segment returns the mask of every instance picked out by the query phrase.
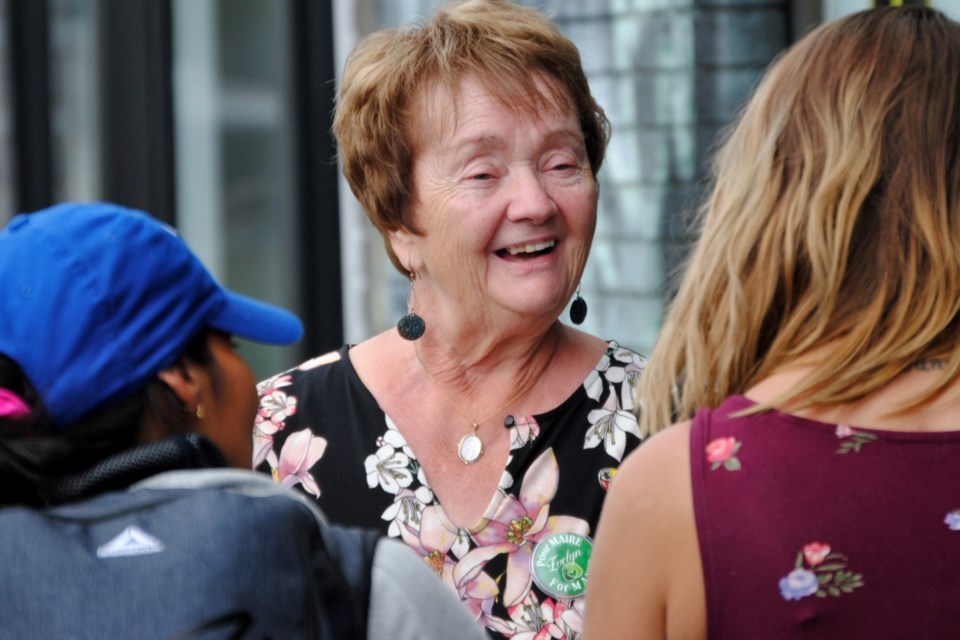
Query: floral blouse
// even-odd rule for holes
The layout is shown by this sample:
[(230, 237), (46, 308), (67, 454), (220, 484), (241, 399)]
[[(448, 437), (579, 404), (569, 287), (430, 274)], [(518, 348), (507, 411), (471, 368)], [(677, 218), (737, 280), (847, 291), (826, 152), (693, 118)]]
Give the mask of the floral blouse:
[(707, 599), (708, 637), (715, 638), (960, 638), (960, 464), (960, 432), (899, 432), (820, 422), (773, 410), (739, 417), (734, 414), (755, 404), (743, 396), (732, 396), (714, 410), (701, 410), (692, 421), (690, 441), (693, 499)]
[(543, 414), (517, 418), (511, 430), (511, 451), (498, 488), (480, 524), (472, 529), (458, 528), (450, 521), (427, 482), (416, 455), (358, 377), (348, 357), (349, 345), (259, 383), (260, 408), (255, 427), (255, 466), (287, 486), (297, 486), (315, 498), (332, 522), (376, 528), (415, 549), (495, 638), (581, 638), (583, 598), (593, 534), (607, 488), (624, 456), (640, 443), (633, 396), (646, 358), (611, 341), (606, 351), (580, 387), (559, 406)]

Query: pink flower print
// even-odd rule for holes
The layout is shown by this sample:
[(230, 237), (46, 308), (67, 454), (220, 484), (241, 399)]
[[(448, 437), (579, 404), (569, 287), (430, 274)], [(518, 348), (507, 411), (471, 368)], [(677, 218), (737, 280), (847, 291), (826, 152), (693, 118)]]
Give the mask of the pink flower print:
[(273, 450), (274, 436), (280, 427), (275, 423), (265, 418), (261, 415), (256, 415), (254, 423), (253, 438), (254, 448), (253, 463), (252, 467), (256, 469), (263, 461), (268, 460), (272, 470), (276, 469), (278, 462), (277, 457)]
[(845, 424), (839, 424), (836, 429), (836, 436), (843, 441), (835, 453), (840, 454), (846, 454), (852, 452), (859, 453), (863, 444), (879, 439), (877, 435), (856, 430)]
[(798, 600), (814, 594), (818, 597), (839, 596), (845, 593), (850, 594), (855, 589), (864, 585), (863, 575), (847, 569), (847, 557), (831, 549), (830, 545), (817, 542), (812, 542), (803, 546), (802, 551), (798, 553), (793, 569), (779, 581), (781, 595), (786, 600)]
[(542, 538), (552, 533), (562, 531), (586, 535), (590, 532), (588, 523), (582, 519), (568, 516), (549, 516), (550, 503), (555, 495), (559, 477), (558, 465), (553, 449), (547, 449), (527, 470), (518, 497), (505, 496), (496, 512), (483, 529), (474, 534), (475, 541), (483, 547), (491, 546), (508, 555), (503, 603), (508, 608), (521, 602), (529, 591), (532, 581), (530, 563), (533, 545)]
[(736, 439), (733, 437), (717, 438), (711, 442), (706, 446), (707, 460), (712, 463), (717, 462), (722, 463), (733, 457), (735, 453)]
[(715, 470), (722, 466), (729, 471), (736, 471), (741, 469), (741, 465), (736, 455), (740, 448), (742, 443), (733, 437), (722, 437), (712, 440), (705, 448), (707, 461), (712, 463), (711, 470)]
[(803, 550), (804, 557), (810, 566), (816, 566), (821, 564), (831, 551), (831, 546), (817, 542), (813, 542), (808, 544), (804, 545)]
[(490, 560), (501, 552), (496, 546), (475, 548), (465, 555), (453, 568), (452, 575), (454, 589), (464, 604), (471, 612), (476, 620), (485, 627), (496, 631), (508, 637), (512, 636), (515, 630), (512, 624), (493, 615), (491, 609), (500, 591), (494, 578), (482, 570)]
[(952, 531), (960, 531), (960, 509), (949, 512), (945, 517), (944, 522), (948, 527)]
[(458, 540), (459, 532), (456, 526), (446, 518), (439, 507), (435, 506), (424, 507), (421, 515), (419, 532), (409, 525), (405, 525), (400, 528), (401, 536), (405, 543), (419, 553), (424, 560), (447, 585), (455, 589), (453, 574), (455, 563), (450, 554), (451, 549)]
[[(277, 459), (273, 451), (274, 435), (285, 428), (285, 420), (296, 413), (297, 401), (296, 396), (288, 396), (285, 392), (268, 389), (260, 398), (258, 412), (255, 418), (253, 437), (254, 444), (253, 468), (257, 467), (265, 460), (269, 460), (271, 468), (275, 470), (277, 465)], [(281, 382), (284, 378), (289, 382), (289, 376), (270, 379), (275, 383)]]
[(274, 471), (276, 480), (285, 486), (294, 486), (300, 483), (306, 492), (317, 497), (320, 497), (320, 489), (309, 470), (323, 457), (327, 444), (326, 439), (313, 435), (309, 429), (304, 429), (289, 435), (282, 447), (277, 467)]
[(511, 637), (515, 640), (547, 640), (551, 638), (566, 638), (564, 632), (560, 625), (560, 616), (566, 608), (564, 605), (555, 603), (552, 599), (547, 598), (542, 602), (538, 602), (536, 594), (531, 592), (526, 596), (522, 602), (509, 608), (508, 612), (516, 627), (516, 632)]
[(584, 624), (583, 620), (585, 599), (581, 597), (574, 600), (571, 606), (567, 606), (562, 603), (558, 604), (555, 613), (555, 617), (559, 619), (565, 635), (569, 640), (573, 640), (582, 637)]
[(853, 435), (853, 429), (849, 425), (845, 424), (839, 424), (836, 428), (836, 437), (841, 438), (849, 437)]
[(297, 400), (296, 396), (289, 395), (282, 391), (278, 390), (273, 390), (261, 395), (258, 413), (276, 424), (282, 429), (287, 418), (297, 413)]

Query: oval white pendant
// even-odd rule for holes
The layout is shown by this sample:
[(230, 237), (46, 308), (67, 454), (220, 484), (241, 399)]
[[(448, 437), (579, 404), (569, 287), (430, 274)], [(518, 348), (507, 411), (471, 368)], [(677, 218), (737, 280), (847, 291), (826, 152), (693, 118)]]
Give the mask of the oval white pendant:
[(483, 444), (481, 439), (475, 434), (469, 434), (461, 439), (458, 449), (458, 453), (460, 458), (464, 464), (473, 464), (483, 455)]

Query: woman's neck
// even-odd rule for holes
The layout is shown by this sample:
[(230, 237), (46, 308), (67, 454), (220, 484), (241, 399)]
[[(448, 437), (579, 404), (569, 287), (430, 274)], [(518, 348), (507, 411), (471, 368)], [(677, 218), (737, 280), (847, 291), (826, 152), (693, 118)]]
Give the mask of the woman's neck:
[(483, 395), (479, 387), (520, 389), (534, 377), (540, 378), (549, 365), (564, 338), (563, 326), (556, 321), (543, 332), (536, 336), (520, 335), (502, 336), (496, 340), (489, 339), (455, 342), (449, 342), (427, 335), (417, 342), (415, 352), (424, 368), (435, 381), (449, 392), (461, 394), (466, 398)]
[[(881, 389), (857, 402), (831, 405), (815, 405), (796, 410), (786, 409), (789, 413), (824, 422), (895, 431), (951, 431), (960, 429), (960, 381), (953, 382), (942, 393), (918, 406), (905, 411), (903, 407), (918, 397), (937, 382), (946, 363), (936, 359), (925, 359), (918, 362)], [(815, 370), (815, 365), (809, 364), (776, 372), (746, 391), (744, 395), (751, 400), (762, 404), (773, 403), (797, 386), (804, 378)]]

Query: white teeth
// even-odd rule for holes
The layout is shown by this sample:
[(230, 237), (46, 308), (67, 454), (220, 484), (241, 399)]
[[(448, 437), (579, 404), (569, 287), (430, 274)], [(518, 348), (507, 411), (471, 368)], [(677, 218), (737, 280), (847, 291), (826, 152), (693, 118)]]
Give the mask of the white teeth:
[(518, 255), (522, 253), (532, 253), (544, 250), (544, 249), (551, 248), (555, 245), (555, 241), (551, 240), (544, 242), (513, 247), (508, 248), (507, 250), (510, 255)]

